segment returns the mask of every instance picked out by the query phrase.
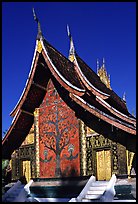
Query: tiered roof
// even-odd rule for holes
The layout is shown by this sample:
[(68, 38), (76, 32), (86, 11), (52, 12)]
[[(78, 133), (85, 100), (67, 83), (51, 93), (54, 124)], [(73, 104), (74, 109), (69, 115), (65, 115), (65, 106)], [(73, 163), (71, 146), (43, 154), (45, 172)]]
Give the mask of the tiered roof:
[(74, 61), (72, 62), (52, 46), (42, 35), (40, 28), (40, 23), (38, 23), (38, 33), (36, 41), (36, 45), (31, 68), (25, 87), (21, 96), (16, 106), (10, 115), (14, 117), (11, 125), (4, 138), (2, 142), (2, 148), (3, 158), (10, 158), (12, 152), (20, 146), (29, 132), (30, 128), (31, 128), (34, 121), (34, 117), (33, 114), (36, 107), (37, 109), (43, 100), (47, 90), (47, 85), (50, 78), (57, 82), (67, 92), (70, 103), (77, 104), (73, 107), (80, 107), (105, 123), (110, 124), (119, 129), (124, 134), (136, 135), (136, 121), (135, 117), (130, 114), (127, 109), (126, 105), (122, 99), (112, 90), (106, 87), (105, 83), (102, 83), (98, 75), (81, 59), (77, 53), (74, 53)]

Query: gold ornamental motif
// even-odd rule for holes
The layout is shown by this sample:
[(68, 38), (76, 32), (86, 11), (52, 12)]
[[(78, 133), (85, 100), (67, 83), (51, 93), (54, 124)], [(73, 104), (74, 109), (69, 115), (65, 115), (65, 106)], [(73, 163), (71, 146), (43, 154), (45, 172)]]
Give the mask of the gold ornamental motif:
[(37, 48), (37, 50), (40, 54), (42, 51), (42, 46), (41, 41), (38, 41)]
[(73, 54), (69, 55), (69, 59), (72, 63), (74, 60), (75, 59)]
[(34, 133), (29, 133), (22, 144), (22, 147), (24, 145), (33, 144), (34, 142)]
[(129, 152), (131, 151), (126, 150), (127, 164), (127, 168), (128, 178), (132, 178), (130, 177), (132, 164), (133, 158), (135, 153), (133, 152)]
[(34, 142), (34, 124), (33, 124), (31, 129), (25, 139), (22, 143), (21, 146), (31, 144), (35, 143)]
[(35, 146), (36, 150), (36, 156), (35, 154), (36, 158), (36, 177), (38, 178), (40, 174), (40, 168), (39, 153), (39, 110), (37, 107), (34, 112), (34, 119), (35, 133), (35, 140), (36, 148)]
[(105, 84), (107, 88), (111, 89), (110, 83), (110, 79), (109, 76), (108, 76), (106, 71), (104, 67), (101, 67), (98, 71), (98, 76), (99, 76), (101, 81)]
[(86, 136), (85, 125), (83, 121), (80, 121), (80, 138), (81, 152), (81, 167), (82, 175), (85, 176), (86, 176), (87, 168), (87, 164), (86, 159), (87, 155), (86, 150)]

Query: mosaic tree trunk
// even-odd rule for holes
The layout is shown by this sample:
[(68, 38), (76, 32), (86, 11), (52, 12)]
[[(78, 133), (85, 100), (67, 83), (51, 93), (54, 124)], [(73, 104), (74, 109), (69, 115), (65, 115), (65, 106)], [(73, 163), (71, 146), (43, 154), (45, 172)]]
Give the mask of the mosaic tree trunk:
[(79, 134), (78, 121), (76, 117), (74, 112), (70, 109), (60, 97), (56, 90), (55, 91), (54, 87), (48, 91), (42, 105), (40, 107), (40, 117), (39, 121), (40, 125), (40, 158), (41, 166), (40, 164), (41, 172), (42, 177), (56, 177), (67, 176), (70, 174), (74, 173), (75, 175), (79, 175)]

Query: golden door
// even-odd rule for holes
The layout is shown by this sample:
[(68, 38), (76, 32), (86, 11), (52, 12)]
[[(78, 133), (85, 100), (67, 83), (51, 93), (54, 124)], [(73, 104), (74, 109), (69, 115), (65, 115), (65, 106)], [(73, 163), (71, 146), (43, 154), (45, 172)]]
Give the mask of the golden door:
[(96, 152), (97, 168), (97, 180), (110, 180), (111, 176), (111, 157), (110, 150), (101, 150), (103, 151), (98, 151)]
[(28, 160), (24, 161), (23, 162), (23, 175), (25, 175), (27, 182), (29, 182), (31, 177), (31, 170), (30, 161)]

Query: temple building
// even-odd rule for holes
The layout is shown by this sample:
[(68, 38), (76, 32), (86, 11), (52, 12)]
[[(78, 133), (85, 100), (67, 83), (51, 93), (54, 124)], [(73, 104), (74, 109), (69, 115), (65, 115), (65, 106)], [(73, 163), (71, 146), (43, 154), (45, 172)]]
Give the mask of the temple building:
[(99, 61), (97, 59), (97, 74), (92, 70), (77, 53), (75, 49), (72, 36), (68, 27), (67, 27), (70, 44), (69, 56), (67, 58), (61, 53), (46, 40), (42, 33), (39, 21), (34, 12), (35, 19), (38, 25), (38, 31), (34, 53), (30, 72), (23, 92), (17, 104), (10, 115), (13, 117), (12, 123), (2, 141), (2, 159), (11, 159), (12, 171), (12, 176), (13, 180), (17, 180), (20, 176), (25, 175), (28, 181), (32, 178), (52, 178), (88, 176), (95, 175), (97, 180), (109, 180), (114, 173), (119, 176), (124, 175), (131, 176), (131, 169), (135, 169), (136, 135), (136, 118), (127, 110), (126, 101), (119, 97), (112, 89), (110, 83), (110, 76), (107, 74), (104, 59), (101, 67), (99, 65)]

